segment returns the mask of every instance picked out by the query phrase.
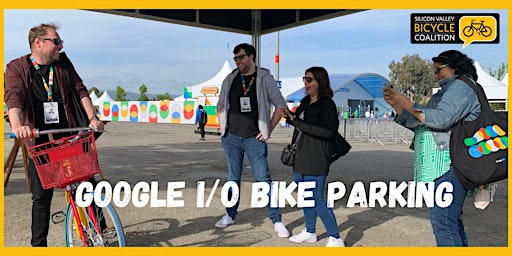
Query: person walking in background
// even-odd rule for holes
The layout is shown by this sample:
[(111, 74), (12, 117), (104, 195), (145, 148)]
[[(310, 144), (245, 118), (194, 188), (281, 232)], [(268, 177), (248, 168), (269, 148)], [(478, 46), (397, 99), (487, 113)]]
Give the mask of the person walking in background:
[(366, 124), (369, 125), (370, 123), (371, 114), (369, 108), (365, 113)]
[[(233, 70), (223, 81), (217, 105), (217, 115), (219, 119), (222, 145), (226, 155), (228, 176), (226, 180), (234, 182), (240, 187), (244, 156), (246, 152), (256, 182), (265, 182), (271, 185), (272, 181), (267, 159), (268, 149), (266, 141), (270, 138), (270, 134), (283, 116), (283, 112), (286, 108), (286, 102), (269, 70), (255, 66), (256, 52), (254, 46), (244, 43), (236, 46), (233, 51), (237, 69)], [(279, 237), (289, 237), (289, 232), (281, 220), (281, 212), (279, 208), (273, 208), (267, 205), (268, 214)], [(236, 204), (232, 207), (226, 207), (227, 213), (214, 225), (219, 228), (224, 228), (234, 223), (238, 213), (240, 194)], [(271, 104), (276, 107), (271, 118)], [(228, 194), (228, 200), (232, 198), (232, 193)]]
[[(93, 127), (99, 130), (103, 130), (104, 124), (98, 119), (87, 90), (66, 54), (62, 52), (64, 42), (56, 31), (59, 27), (54, 24), (41, 24), (30, 29), (28, 36), (31, 53), (11, 61), (7, 64), (5, 74), (5, 92), (4, 97), (8, 112), (11, 129), (18, 139), (23, 139), (26, 147), (42, 144), (49, 141), (48, 137), (44, 136), (34, 139), (32, 133), (33, 128), (41, 130), (75, 127), (79, 126), (77, 114), (72, 98), (76, 97), (80, 102), (86, 113), (89, 120), (89, 127)], [(31, 229), (32, 233), (31, 246), (47, 246), (47, 239), (49, 228), (50, 210), (53, 193), (53, 189), (43, 189), (32, 159), (29, 159), (28, 174), (30, 182), (30, 188), (32, 195), (32, 222)]]
[(476, 94), (472, 88), (458, 77), (464, 75), (475, 81), (478, 77), (472, 59), (457, 50), (450, 50), (441, 53), (436, 57), (432, 58), (435, 77), (441, 88), (437, 93), (432, 96), (426, 106), (412, 102), (404, 95), (391, 86), (385, 85), (383, 89), (384, 99), (393, 107), (397, 115), (395, 122), (415, 131), (414, 147), (415, 155), (414, 165), (416, 182), (435, 182), (435, 191), (442, 182), (450, 182), (453, 187), (453, 201), (448, 207), (439, 207), (435, 201), (433, 207), (429, 207), (429, 215), (436, 241), (438, 246), (469, 246), (462, 219), (463, 206), (468, 190), (464, 188), (451, 165), (449, 147), (451, 128), (461, 120), (470, 121), (475, 120), (482, 111)]
[(205, 139), (205, 126), (207, 122), (207, 115), (205, 110), (204, 110), (202, 105), (199, 105), (196, 114), (196, 124), (200, 132), (201, 138), (200, 136), (200, 140), (204, 141)]
[(289, 240), (296, 243), (313, 242), (317, 242), (316, 227), (316, 221), (318, 216), (324, 225), (328, 234), (327, 247), (344, 247), (344, 243), (339, 234), (336, 218), (332, 209), (328, 207), (324, 194), (324, 190), (329, 169), (331, 163), (327, 160), (325, 149), (327, 141), (333, 139), (338, 131), (339, 121), (337, 115), (336, 105), (332, 99), (333, 95), (327, 71), (322, 67), (311, 67), (306, 70), (303, 80), (305, 87), (306, 96), (302, 99), (300, 104), (295, 113), (291, 113), (287, 114), (287, 122), (295, 127), (293, 137), (298, 146), (293, 169), (294, 180), (296, 183), (303, 182), (314, 182), (316, 186), (312, 189), (314, 201), (314, 207), (303, 207), (305, 227), (299, 234), (290, 237)]

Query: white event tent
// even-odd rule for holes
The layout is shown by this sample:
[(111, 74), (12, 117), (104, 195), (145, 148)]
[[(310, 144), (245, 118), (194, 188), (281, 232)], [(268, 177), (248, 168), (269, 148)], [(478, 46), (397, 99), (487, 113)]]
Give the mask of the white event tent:
[(500, 101), (505, 102), (508, 100), (508, 86), (500, 81), (496, 79), (483, 70), (479, 63), (475, 60), (474, 65), (477, 71), (478, 78), (477, 82), (482, 86), (489, 101), (492, 102), (496, 102)]
[(91, 102), (95, 103), (94, 102), (98, 99), (98, 97), (94, 91), (91, 91), (90, 95), (88, 96), (91, 98)]
[(93, 101), (93, 105), (95, 106), (99, 106), (103, 103), (101, 102), (108, 101), (114, 101), (108, 94), (106, 90), (105, 90), (101, 96), (97, 100)]
[(506, 73), (501, 81), (503, 83), (508, 86), (508, 73)]
[[(216, 75), (204, 82), (188, 87), (187, 86), (188, 91), (192, 93), (192, 98), (197, 98), (197, 97), (202, 95), (200, 90), (204, 87), (217, 87), (219, 92), (221, 88), (223, 80), (233, 71), (233, 69), (227, 60), (224, 63), (224, 64), (220, 70), (218, 71)], [(180, 96), (175, 98), (176, 101), (182, 101), (184, 100), (184, 96), (182, 95)]]

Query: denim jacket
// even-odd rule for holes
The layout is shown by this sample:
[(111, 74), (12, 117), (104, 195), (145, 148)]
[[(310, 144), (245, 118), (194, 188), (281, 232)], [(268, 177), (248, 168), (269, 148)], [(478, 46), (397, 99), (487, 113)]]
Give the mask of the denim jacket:
[(400, 115), (396, 117), (395, 122), (402, 125), (407, 128), (414, 130), (419, 125), (423, 125), (430, 128), (433, 134), (436, 143), (439, 150), (449, 149), (449, 144), (451, 132), (451, 128), (462, 119), (466, 121), (472, 121), (477, 118), (481, 111), (480, 104), (476, 95), (473, 89), (463, 81), (456, 78), (459, 76), (455, 76), (442, 80), (438, 82), (441, 88), (428, 102), (426, 107), (414, 102), (412, 109), (422, 112), (425, 122), (421, 123), (412, 115), (404, 110)]

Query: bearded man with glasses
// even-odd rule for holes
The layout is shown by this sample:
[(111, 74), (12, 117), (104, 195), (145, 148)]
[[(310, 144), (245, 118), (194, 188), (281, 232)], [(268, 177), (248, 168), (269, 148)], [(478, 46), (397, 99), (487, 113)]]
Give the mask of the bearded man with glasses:
[[(240, 187), (244, 156), (246, 152), (250, 163), (252, 172), (256, 182), (266, 182), (271, 186), (272, 181), (267, 160), (267, 142), (271, 133), (282, 117), (286, 108), (286, 102), (273, 77), (267, 69), (255, 65), (256, 51), (253, 46), (245, 43), (236, 46), (233, 51), (237, 69), (233, 70), (223, 81), (217, 105), (217, 115), (219, 119), (222, 144), (226, 155), (228, 175), (227, 180), (235, 183)], [(281, 212), (279, 208), (267, 206), (268, 214), (279, 237), (287, 238), (290, 234), (281, 219)], [(233, 196), (238, 196), (235, 206), (226, 208), (227, 212), (214, 226), (224, 228), (233, 224), (237, 216), (240, 196), (234, 194), (229, 191), (228, 200)], [(271, 105), (274, 105), (275, 109), (271, 118)]]
[[(35, 145), (39, 145), (49, 141), (47, 136), (33, 138), (33, 128), (42, 130), (89, 126), (103, 131), (104, 124), (96, 117), (96, 111), (89, 96), (87, 89), (65, 53), (61, 52), (64, 42), (56, 31), (59, 27), (53, 23), (48, 24), (41, 24), (30, 29), (28, 37), (31, 53), (11, 61), (6, 65), (4, 99), (8, 109), (9, 120), (11, 128), (17, 139), (22, 139), (27, 148)], [(50, 210), (53, 193), (53, 189), (43, 189), (33, 161), (29, 158), (28, 174), (30, 182), (30, 188), (32, 195), (32, 231), (31, 246), (47, 246), (47, 239), (50, 217)], [(64, 134), (60, 136), (69, 136), (69, 134)]]

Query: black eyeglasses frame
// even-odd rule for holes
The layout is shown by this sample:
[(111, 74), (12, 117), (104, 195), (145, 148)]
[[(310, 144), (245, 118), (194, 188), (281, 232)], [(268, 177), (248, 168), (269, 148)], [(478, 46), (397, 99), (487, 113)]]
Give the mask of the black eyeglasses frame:
[(247, 56), (251, 55), (250, 54), (246, 54), (248, 53), (244, 54), (233, 57), (233, 59), (236, 63), (236, 61), (240, 61), (244, 59), (246, 55)]
[(307, 83), (311, 83), (315, 78), (313, 77), (309, 77), (305, 76), (301, 79), (303, 79), (303, 81), (307, 81)]
[(56, 46), (60, 45), (64, 43), (64, 41), (58, 38), (40, 38), (41, 40), (46, 41), (46, 40), (50, 41)]

